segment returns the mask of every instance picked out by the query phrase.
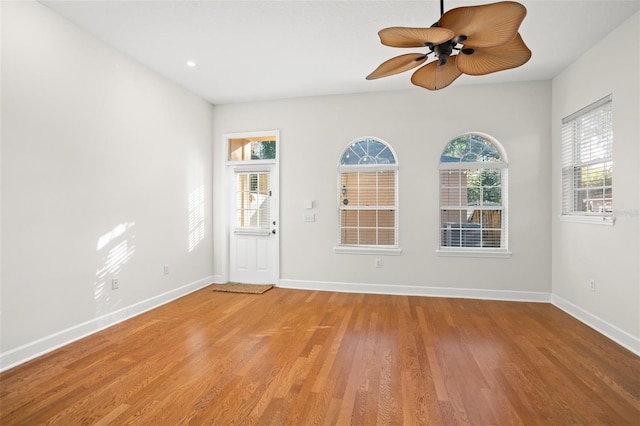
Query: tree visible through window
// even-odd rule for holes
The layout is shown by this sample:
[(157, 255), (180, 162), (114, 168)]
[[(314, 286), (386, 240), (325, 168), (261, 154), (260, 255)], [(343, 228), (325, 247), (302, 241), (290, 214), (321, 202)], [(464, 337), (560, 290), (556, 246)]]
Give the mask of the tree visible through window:
[(261, 136), (263, 137), (245, 138), (233, 138), (228, 140), (228, 161), (234, 161), (263, 160), (272, 160), (276, 159), (276, 142), (274, 136)]
[(396, 158), (390, 147), (383, 141), (373, 138), (364, 138), (355, 141), (345, 148), (340, 159), (338, 179), (338, 244), (344, 246), (393, 247), (398, 246), (397, 231), (397, 169)]
[(613, 211), (613, 187), (612, 183), (613, 167), (613, 120), (612, 97), (610, 95), (562, 120), (562, 165), (563, 187), (563, 215), (598, 216), (611, 216)]
[(451, 141), (442, 152), (440, 162), (440, 248), (464, 249), (474, 248), (485, 249), (506, 249), (506, 187), (507, 165), (505, 157), (496, 141), (487, 136), (473, 133), (463, 135)]

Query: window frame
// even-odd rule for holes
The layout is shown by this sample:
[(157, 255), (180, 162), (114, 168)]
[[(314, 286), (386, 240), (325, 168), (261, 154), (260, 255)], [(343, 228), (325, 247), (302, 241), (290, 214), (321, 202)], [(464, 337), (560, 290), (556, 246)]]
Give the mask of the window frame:
[[(340, 155), (338, 160), (337, 175), (337, 186), (336, 190), (337, 196), (337, 228), (336, 245), (333, 251), (338, 254), (366, 254), (389, 255), (400, 255), (402, 251), (399, 244), (399, 168), (397, 155), (389, 143), (379, 138), (370, 136), (366, 136), (355, 139), (345, 146)], [(368, 208), (346, 207), (343, 203), (344, 196), (342, 182), (343, 173), (371, 173), (374, 172), (393, 172), (394, 180), (394, 203), (393, 207), (394, 213), (394, 245), (344, 244), (342, 241), (342, 213), (345, 211), (356, 211), (373, 210), (378, 211), (388, 209), (389, 206), (377, 205)], [(342, 164), (343, 159), (351, 147), (366, 141), (374, 141), (385, 146), (393, 156), (394, 164)], [(376, 225), (375, 229), (378, 231), (380, 227)]]
[[(438, 246), (436, 250), (437, 256), (450, 257), (483, 257), (506, 258), (510, 257), (508, 231), (509, 227), (508, 188), (508, 159), (504, 147), (493, 137), (487, 134), (479, 132), (469, 132), (458, 135), (447, 143), (440, 154), (438, 166), (438, 213), (437, 218), (438, 228)], [(501, 214), (500, 221), (500, 247), (459, 247), (443, 245), (444, 231), (442, 220), (443, 209), (448, 210), (456, 207), (461, 210), (470, 208), (469, 204), (449, 205), (443, 205), (443, 190), (447, 188), (442, 181), (442, 171), (469, 171), (477, 170), (481, 173), (485, 170), (500, 170), (500, 182), (501, 202), (499, 206), (489, 206), (479, 205), (473, 210), (482, 211), (499, 210)], [(443, 162), (442, 157), (449, 145), (459, 138), (477, 136), (493, 146), (501, 161), (465, 161), (461, 158), (454, 162)]]
[[(561, 221), (605, 225), (615, 225), (613, 185), (613, 145), (614, 141), (613, 128), (613, 95), (610, 94), (562, 119), (560, 139), (561, 143), (561, 211), (559, 216)], [(610, 211), (593, 212), (578, 210), (575, 207), (578, 200), (576, 196), (579, 190), (590, 191), (588, 185), (584, 188), (577, 189), (575, 185), (577, 169), (602, 165), (603, 171), (609, 163), (611, 170), (610, 183), (602, 186), (603, 193), (606, 194), (607, 187), (610, 191), (611, 205)], [(582, 140), (579, 136), (578, 126), (582, 125), (587, 120), (598, 120), (592, 116), (602, 113), (609, 113), (609, 119), (607, 123), (607, 130), (603, 132), (598, 131), (595, 135), (597, 142), (590, 143), (586, 140)], [(605, 156), (587, 161), (581, 161), (576, 158), (580, 149), (584, 150), (593, 148), (597, 144), (602, 144), (604, 135), (606, 139), (604, 149), (609, 154)], [(605, 202), (607, 196), (603, 195), (602, 201)]]
[[(269, 235), (271, 232), (271, 226), (270, 222), (271, 214), (271, 175), (269, 169), (247, 169), (235, 168), (236, 187), (235, 226), (235, 233), (241, 235)], [(257, 218), (255, 224), (252, 224), (254, 214)], [(255, 202), (255, 206), (251, 205)], [(253, 178), (255, 175), (255, 182)], [(255, 197), (254, 201), (251, 200)]]

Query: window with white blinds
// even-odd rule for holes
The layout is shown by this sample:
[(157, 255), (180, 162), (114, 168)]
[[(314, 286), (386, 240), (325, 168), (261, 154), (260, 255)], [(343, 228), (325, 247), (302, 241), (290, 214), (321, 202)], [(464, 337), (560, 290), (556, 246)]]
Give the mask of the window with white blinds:
[(612, 216), (613, 192), (612, 180), (613, 170), (613, 119), (612, 94), (566, 117), (562, 121), (562, 215), (591, 216)]
[(507, 248), (507, 166), (506, 157), (498, 142), (485, 135), (472, 133), (462, 135), (449, 142), (441, 154), (439, 167), (440, 199), (440, 253), (479, 251), (506, 252)]
[(390, 146), (383, 141), (375, 138), (363, 138), (355, 141), (345, 148), (341, 156), (338, 169), (338, 246), (377, 247), (398, 247), (398, 168), (395, 155)]
[(236, 229), (268, 230), (270, 218), (270, 197), (269, 172), (238, 172), (236, 176)]

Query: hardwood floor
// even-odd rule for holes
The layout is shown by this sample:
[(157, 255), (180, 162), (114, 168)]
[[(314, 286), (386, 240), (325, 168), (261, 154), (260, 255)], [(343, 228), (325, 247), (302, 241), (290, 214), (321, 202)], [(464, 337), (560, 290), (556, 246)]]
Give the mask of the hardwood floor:
[(261, 295), (221, 293), (206, 288), (0, 374), (0, 425), (62, 424), (119, 424), (170, 425), (188, 424), (241, 425), (348, 425), (533, 424), (551, 425), (640, 424), (640, 358), (550, 305), (456, 299), (319, 292), (276, 288)]

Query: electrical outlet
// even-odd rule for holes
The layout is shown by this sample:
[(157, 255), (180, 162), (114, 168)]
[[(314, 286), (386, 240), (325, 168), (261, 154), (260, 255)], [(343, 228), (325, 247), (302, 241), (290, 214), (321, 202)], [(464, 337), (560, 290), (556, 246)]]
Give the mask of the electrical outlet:
[(170, 265), (166, 264), (164, 266), (164, 274), (167, 275), (169, 274), (169, 266)]
[(119, 288), (119, 279), (117, 278), (112, 278), (112, 289), (114, 289), (114, 290)]
[(378, 258), (376, 258), (374, 264), (376, 268), (382, 268), (382, 259)]
[(592, 292), (595, 292), (596, 290), (596, 281), (593, 279), (591, 279), (590, 282), (590, 288)]

